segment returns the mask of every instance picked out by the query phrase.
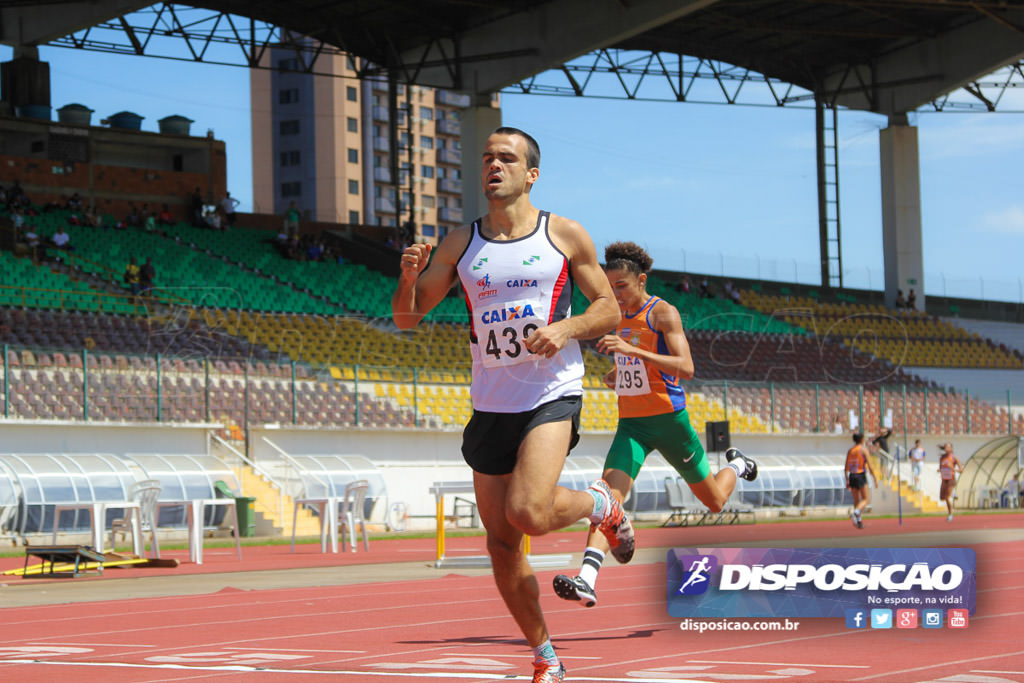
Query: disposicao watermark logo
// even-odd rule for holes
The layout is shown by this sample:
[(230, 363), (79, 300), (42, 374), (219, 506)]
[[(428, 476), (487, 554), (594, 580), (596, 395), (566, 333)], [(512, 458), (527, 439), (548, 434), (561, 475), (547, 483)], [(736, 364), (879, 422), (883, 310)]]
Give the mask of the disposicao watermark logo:
[(667, 560), (667, 609), (675, 617), (843, 617), (850, 628), (917, 628), (917, 611), (935, 610), (958, 611), (966, 624), (968, 614), (974, 614), (976, 587), (976, 558), (972, 548), (689, 548), (669, 550)]
[(678, 589), (678, 593), (682, 595), (695, 595), (705, 593), (710, 585), (710, 576), (717, 564), (717, 559), (711, 555), (693, 555), (680, 557), (680, 562), (688, 569), (684, 572), (682, 582)]

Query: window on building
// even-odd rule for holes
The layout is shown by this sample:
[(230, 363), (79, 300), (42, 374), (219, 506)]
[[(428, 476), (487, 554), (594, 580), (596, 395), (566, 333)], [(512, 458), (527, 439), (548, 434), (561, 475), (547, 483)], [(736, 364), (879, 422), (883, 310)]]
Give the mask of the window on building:
[(350, 147), (347, 151), (348, 161), (350, 163), (359, 163), (358, 154), (358, 150)]
[(347, 130), (350, 132), (358, 132), (358, 120), (353, 117), (347, 117)]
[(301, 196), (301, 181), (292, 181), (290, 182), (285, 182), (281, 184), (281, 197), (296, 197)]
[(288, 150), (280, 152), (280, 163), (281, 167), (296, 166), (300, 164), (301, 155), (299, 150)]
[(278, 63), (278, 67), (280, 71), (297, 71), (299, 67), (298, 66), (298, 60), (295, 58), (287, 58), (279, 61)]
[(360, 216), (359, 212), (354, 210), (350, 210), (348, 214), (348, 222), (351, 224), (359, 224), (360, 220)]
[(438, 239), (442, 239), (448, 235), (449, 229), (447, 226), (440, 226), (438, 232)]
[(434, 149), (434, 139), (430, 136), (420, 136), (420, 145), (425, 149)]
[(461, 179), (461, 169), (450, 169), (449, 173), (451, 178), (454, 179)]
[(411, 194), (407, 191), (402, 191), (402, 201), (403, 205), (407, 207), (411, 204)]
[(357, 102), (357, 88), (353, 86), (346, 86), (346, 98), (348, 101)]
[(299, 120), (284, 120), (279, 122), (279, 134), (283, 136), (300, 134), (300, 124)]
[(438, 137), (436, 143), (436, 148), (439, 150), (444, 150), (447, 146), (446, 139), (442, 137)]
[(426, 208), (431, 209), (435, 207), (435, 196), (425, 195), (422, 197), (423, 201), (423, 207)]
[(430, 179), (430, 178), (434, 178), (434, 174), (435, 170), (433, 166), (425, 165), (421, 167), (422, 177)]
[(420, 118), (427, 121), (433, 120), (433, 108), (420, 106)]
[(436, 168), (436, 177), (440, 180), (446, 178), (446, 174), (447, 172), (445, 167), (441, 166)]
[(299, 90), (296, 88), (288, 88), (279, 90), (279, 104), (288, 104), (297, 103), (299, 100)]
[(348, 180), (348, 194), (359, 195), (359, 180)]
[(436, 229), (434, 225), (426, 224), (421, 225), (421, 232), (422, 236), (427, 237), (433, 237), (436, 233)]

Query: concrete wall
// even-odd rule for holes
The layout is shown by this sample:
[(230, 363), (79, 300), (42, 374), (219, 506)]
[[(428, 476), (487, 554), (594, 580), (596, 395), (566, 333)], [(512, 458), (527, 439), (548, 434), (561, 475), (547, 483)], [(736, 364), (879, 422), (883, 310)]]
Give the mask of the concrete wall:
[[(250, 430), (248, 456), (258, 464), (271, 468), (282, 461), (280, 454), (268, 441), (290, 455), (345, 454), (366, 456), (379, 468), (387, 486), (388, 500), (374, 509), (373, 521), (383, 523), (391, 503), (405, 503), (411, 528), (432, 529), (436, 503), (428, 490), (434, 481), (470, 481), (473, 474), (461, 457), (461, 431), (343, 429), (286, 427), (278, 429), (257, 428)], [(0, 421), (0, 435), (4, 452), (25, 453), (83, 452), (130, 453), (208, 453), (207, 433), (218, 425), (96, 424), (13, 421)], [(744, 435), (733, 435), (732, 444), (750, 455), (826, 455), (835, 459), (836, 469), (840, 468), (851, 441), (848, 435)], [(932, 462), (939, 443), (950, 441), (963, 462), (992, 436), (952, 436), (932, 435), (923, 440)], [(601, 462), (611, 440), (612, 434), (583, 434), (579, 444), (570, 457), (592, 456)], [(453, 500), (450, 496), (446, 502), (446, 513), (452, 513)], [(721, 465), (713, 453), (711, 457), (713, 469)], [(902, 438), (895, 437), (892, 446), (902, 443)]]

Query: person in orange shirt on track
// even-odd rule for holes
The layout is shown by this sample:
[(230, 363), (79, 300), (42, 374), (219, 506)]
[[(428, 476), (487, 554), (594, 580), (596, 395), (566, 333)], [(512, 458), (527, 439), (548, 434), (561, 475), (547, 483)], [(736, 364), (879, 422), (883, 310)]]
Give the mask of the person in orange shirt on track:
[(963, 471), (962, 465), (954, 454), (950, 442), (939, 445), (941, 451), (938, 470), (941, 476), (940, 499), (946, 503), (948, 515), (947, 519), (950, 523), (953, 519), (952, 503), (956, 480), (956, 474)]
[(861, 514), (870, 502), (870, 492), (867, 482), (867, 476), (869, 472), (877, 488), (877, 476), (871, 464), (867, 448), (864, 444), (864, 435), (856, 432), (853, 436), (854, 446), (847, 451), (844, 469), (847, 480), (847, 486), (851, 491), (853, 498), (854, 506), (851, 516), (852, 522), (857, 528), (862, 529), (863, 525)]

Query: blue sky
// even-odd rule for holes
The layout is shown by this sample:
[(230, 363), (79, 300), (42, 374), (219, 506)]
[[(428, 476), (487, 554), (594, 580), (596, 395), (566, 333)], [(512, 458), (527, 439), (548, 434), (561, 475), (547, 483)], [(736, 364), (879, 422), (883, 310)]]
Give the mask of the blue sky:
[[(808, 109), (637, 102), (588, 98), (503, 95), (503, 121), (534, 133), (542, 147), (541, 179), (534, 192), (535, 204), (580, 221), (591, 233), (600, 252), (607, 242), (628, 237), (648, 247), (661, 268), (814, 283), (818, 281), (817, 203), (815, 186), (813, 113)], [(913, 117), (919, 131), (926, 293), (1020, 301), (1024, 292), (1022, 257), (1024, 250), (1024, 114), (929, 114)], [(93, 122), (125, 109), (144, 115), (143, 130), (156, 130), (159, 118), (175, 113), (194, 119), (192, 134), (202, 135), (209, 129), (227, 145), (229, 189), (247, 211), (252, 205), (249, 87), (247, 69), (42, 47), (41, 58), (50, 64), (53, 109), (75, 101), (94, 109)], [(839, 118), (842, 244), (846, 285), (881, 289), (883, 269), (878, 148), (878, 132), (887, 122), (878, 115), (843, 111)], [(1024, 94), (1012, 93), (1006, 108), (1024, 110)], [(0, 60), (10, 59), (11, 49), (0, 46)]]

